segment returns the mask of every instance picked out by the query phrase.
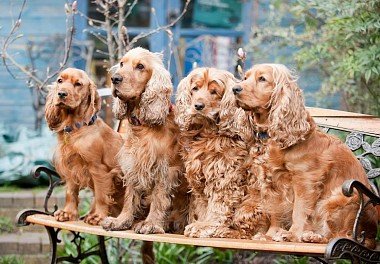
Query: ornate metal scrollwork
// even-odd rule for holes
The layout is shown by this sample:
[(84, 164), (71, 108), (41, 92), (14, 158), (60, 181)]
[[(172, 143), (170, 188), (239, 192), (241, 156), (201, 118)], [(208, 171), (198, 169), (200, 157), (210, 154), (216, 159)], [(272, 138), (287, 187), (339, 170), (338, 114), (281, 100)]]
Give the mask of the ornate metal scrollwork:
[(339, 259), (344, 258), (359, 259), (365, 262), (374, 263), (380, 263), (380, 253), (376, 251), (371, 250), (353, 240), (345, 238), (336, 238), (329, 243), (327, 247), (326, 253), (325, 255), (327, 259)]
[[(58, 173), (44, 166), (35, 166), (31, 171), (31, 175), (36, 179), (40, 177), (41, 176), (41, 172), (45, 173), (48, 177), (49, 181), (49, 185), (47, 193), (45, 197), (44, 203), (44, 207), (45, 213), (49, 215), (53, 215), (55, 211), (59, 210), (58, 209), (58, 205), (54, 204), (54, 209), (53, 211), (49, 211), (48, 206), (48, 202), (55, 187), (63, 184)], [(56, 179), (52, 178), (54, 177), (58, 179)]]
[(380, 157), (380, 138), (378, 138), (371, 144), (370, 144), (364, 140), (364, 135), (360, 133), (355, 132), (351, 132), (346, 138), (346, 145), (353, 151), (355, 151), (361, 148), (365, 151), (364, 152), (360, 154), (356, 155), (364, 168), (367, 172), (367, 175), (369, 179), (373, 179), (379, 176), (380, 176), (380, 168), (373, 168), (371, 161), (365, 156), (372, 155), (376, 157)]

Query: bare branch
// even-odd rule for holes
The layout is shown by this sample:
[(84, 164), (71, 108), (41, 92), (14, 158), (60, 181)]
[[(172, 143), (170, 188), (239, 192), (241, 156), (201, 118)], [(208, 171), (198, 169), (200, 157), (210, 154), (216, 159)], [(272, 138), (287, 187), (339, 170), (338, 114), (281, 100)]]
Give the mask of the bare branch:
[[(65, 6), (67, 16), (66, 23), (67, 29), (65, 41), (65, 53), (61, 63), (59, 69), (53, 73), (49, 75), (48, 72), (44, 80), (39, 79), (36, 74), (36, 69), (35, 71), (33, 64), (31, 69), (20, 64), (8, 53), (8, 46), (23, 35), (14, 36), (17, 31), (20, 27), (21, 23), (21, 18), (26, 4), (26, 0), (24, 0), (19, 12), (18, 18), (14, 24), (9, 34), (3, 43), (1, 55), (3, 63), (5, 67), (8, 72), (14, 79), (18, 79), (9, 68), (11, 65), (15, 67), (20, 71), (29, 79), (28, 82), (31, 87), (34, 87), (40, 90), (46, 85), (48, 81), (60, 72), (66, 64), (68, 60), (70, 53), (73, 38), (74, 30), (74, 14), (76, 11), (76, 1), (73, 2), (71, 9), (70, 10), (66, 4)], [(71, 18), (71, 21), (68, 19)], [(9, 60), (10, 66), (8, 63)]]
[(104, 2), (104, 9), (105, 21), (105, 25), (107, 36), (107, 41), (108, 51), (109, 55), (110, 65), (114, 65), (115, 64), (115, 60), (114, 56), (115, 52), (114, 50), (114, 46), (113, 39), (114, 41), (112, 30), (112, 26), (110, 14), (110, 4), (107, 0)]
[(118, 59), (120, 59), (123, 55), (125, 48), (123, 38), (124, 40), (123, 32), (123, 28), (125, 20), (124, 11), (124, 7), (126, 3), (126, 0), (118, 0), (118, 35), (116, 41), (117, 41), (118, 55)]
[(129, 49), (139, 40), (146, 37), (150, 36), (163, 30), (166, 30), (174, 26), (184, 15), (187, 11), (188, 6), (191, 0), (187, 0), (182, 11), (178, 17), (168, 24), (164, 26), (161, 26), (148, 32), (138, 34), (138, 35), (131, 40), (127, 49)]

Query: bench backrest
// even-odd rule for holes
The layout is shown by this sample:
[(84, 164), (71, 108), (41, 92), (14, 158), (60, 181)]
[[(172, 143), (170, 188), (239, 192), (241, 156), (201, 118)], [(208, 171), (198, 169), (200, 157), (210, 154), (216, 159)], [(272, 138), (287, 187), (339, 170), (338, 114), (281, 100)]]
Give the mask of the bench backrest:
[(344, 141), (347, 146), (352, 150), (359, 160), (364, 168), (369, 179), (373, 180), (379, 176), (380, 176), (380, 118), (374, 116), (335, 110), (316, 108), (308, 108), (309, 111), (318, 125), (326, 132), (337, 136)]

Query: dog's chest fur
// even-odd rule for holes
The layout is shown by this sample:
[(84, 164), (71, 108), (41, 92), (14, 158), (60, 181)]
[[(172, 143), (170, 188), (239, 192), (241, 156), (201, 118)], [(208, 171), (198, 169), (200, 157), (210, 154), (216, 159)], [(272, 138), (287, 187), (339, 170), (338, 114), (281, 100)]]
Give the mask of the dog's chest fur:
[(244, 166), (244, 161), (248, 155), (248, 151), (246, 145), (243, 141), (216, 135), (211, 137), (198, 137), (191, 141), (184, 152), (186, 172), (186, 176), (193, 190), (209, 196), (216, 192), (221, 192), (227, 189), (231, 189), (233, 185), (237, 188), (247, 185), (247, 177), (246, 169)]

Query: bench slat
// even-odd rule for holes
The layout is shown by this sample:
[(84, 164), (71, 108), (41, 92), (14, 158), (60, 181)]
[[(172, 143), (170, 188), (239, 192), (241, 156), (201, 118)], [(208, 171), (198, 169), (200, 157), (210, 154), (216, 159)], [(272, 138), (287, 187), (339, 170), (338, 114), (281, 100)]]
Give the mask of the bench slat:
[(177, 244), (201, 246), (222, 248), (239, 249), (258, 251), (285, 253), (296, 254), (301, 254), (313, 256), (324, 256), (327, 244), (303, 243), (286, 242), (258, 241), (237, 239), (207, 238), (188, 238), (182, 235), (170, 234), (151, 234), (149, 235), (137, 234), (130, 230), (126, 231), (106, 231), (99, 226), (92, 226), (80, 221), (58, 222), (51, 216), (36, 214), (27, 217), (26, 221), (30, 223), (79, 232), (86, 233), (108, 237), (116, 237), (120, 238), (142, 240), (146, 241), (161, 242)]
[(307, 107), (308, 110), (318, 125), (325, 126), (347, 131), (353, 131), (371, 135), (378, 137), (380, 136), (380, 118), (370, 115), (348, 112), (336, 110), (319, 108)]

